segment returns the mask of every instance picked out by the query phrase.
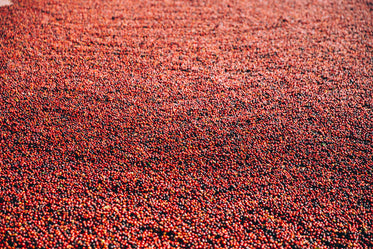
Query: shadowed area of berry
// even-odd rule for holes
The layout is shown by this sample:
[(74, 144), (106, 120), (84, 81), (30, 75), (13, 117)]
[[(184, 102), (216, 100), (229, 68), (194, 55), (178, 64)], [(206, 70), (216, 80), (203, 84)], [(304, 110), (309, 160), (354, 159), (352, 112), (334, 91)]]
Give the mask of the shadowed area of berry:
[(371, 247), (373, 242), (372, 227), (372, 171), (373, 161), (372, 84), (373, 66), (372, 3), (368, 1), (232, 1), (118, 1), (91, 0), (87, 1), (14, 0), (13, 5), (0, 7), (0, 247), (41, 248), (123, 248), (151, 247), (220, 248), (269, 246), (274, 247)]

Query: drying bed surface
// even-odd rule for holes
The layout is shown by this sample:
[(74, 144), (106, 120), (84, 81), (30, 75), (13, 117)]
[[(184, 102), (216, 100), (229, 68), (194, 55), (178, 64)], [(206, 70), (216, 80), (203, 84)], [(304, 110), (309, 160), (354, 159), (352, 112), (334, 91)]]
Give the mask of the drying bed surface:
[(76, 248), (115, 247), (239, 247), (365, 247), (372, 246), (372, 103), (372, 1), (239, 1), (183, 1), (15, 0), (12, 6), (0, 7), (0, 247)]

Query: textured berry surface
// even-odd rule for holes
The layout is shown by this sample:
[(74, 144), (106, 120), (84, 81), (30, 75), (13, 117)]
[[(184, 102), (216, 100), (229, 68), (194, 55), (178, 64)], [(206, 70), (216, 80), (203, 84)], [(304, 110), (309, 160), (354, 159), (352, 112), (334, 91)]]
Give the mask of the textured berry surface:
[(284, 1), (224, 0), (220, 1), (48, 0), (14, 0), (12, 6), (0, 7), (0, 247), (74, 248), (157, 247), (282, 247), (308, 248), (339, 247), (373, 247), (372, 221), (373, 111), (372, 91), (373, 59), (373, 3), (367, 0)]

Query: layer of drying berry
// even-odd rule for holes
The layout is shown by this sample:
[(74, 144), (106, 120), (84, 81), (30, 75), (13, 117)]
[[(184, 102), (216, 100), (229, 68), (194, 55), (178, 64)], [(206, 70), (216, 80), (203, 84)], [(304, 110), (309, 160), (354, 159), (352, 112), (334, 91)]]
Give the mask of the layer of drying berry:
[(105, 248), (182, 247), (186, 248), (279, 247), (309, 248), (346, 247), (373, 247), (372, 218), (373, 114), (372, 110), (373, 40), (372, 2), (366, 0), (326, 1), (182, 0), (112, 0), (14, 0), (13, 5), (0, 7), (0, 247), (41, 248)]

